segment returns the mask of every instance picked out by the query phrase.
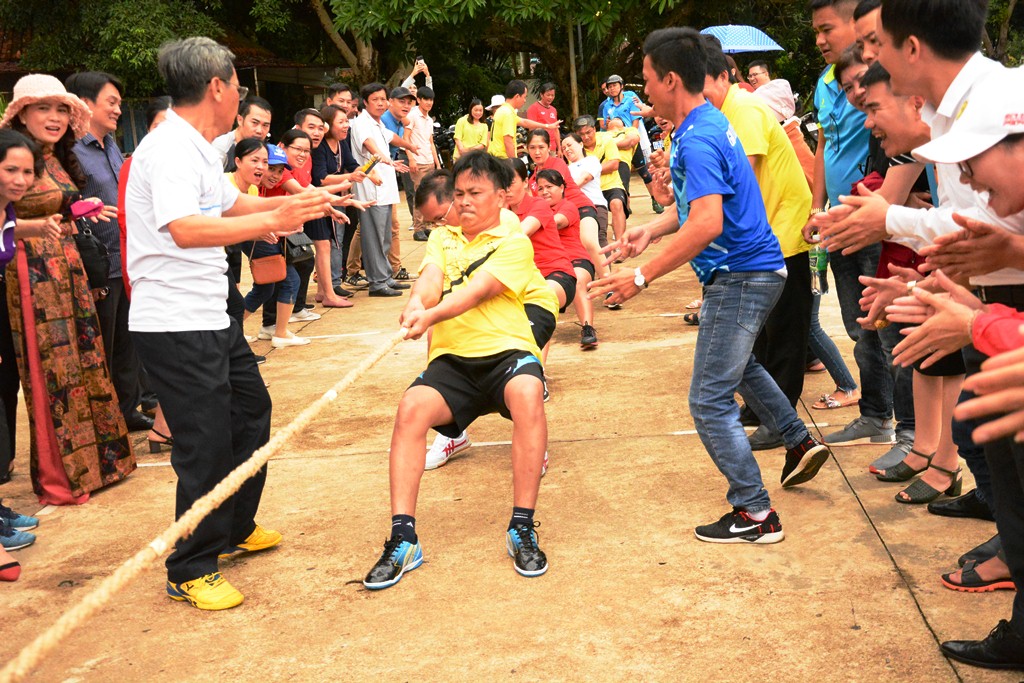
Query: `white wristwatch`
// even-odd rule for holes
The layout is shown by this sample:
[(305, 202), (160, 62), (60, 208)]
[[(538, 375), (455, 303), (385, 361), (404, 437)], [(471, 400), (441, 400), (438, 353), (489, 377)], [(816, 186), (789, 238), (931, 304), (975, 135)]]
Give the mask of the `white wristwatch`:
[(646, 280), (639, 267), (634, 269), (634, 283), (637, 287), (646, 289), (648, 288), (648, 284)]

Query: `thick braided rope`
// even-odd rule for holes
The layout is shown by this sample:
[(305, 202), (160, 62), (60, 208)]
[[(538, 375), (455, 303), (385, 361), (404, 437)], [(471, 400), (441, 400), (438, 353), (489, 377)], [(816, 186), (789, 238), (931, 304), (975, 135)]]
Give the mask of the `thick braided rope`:
[(21, 680), (35, 667), (42, 658), (104, 606), (113, 596), (164, 554), (178, 540), (191, 534), (203, 519), (232, 495), (250, 478), (254, 476), (297, 432), (307, 426), (327, 405), (403, 340), (405, 332), (404, 328), (365, 358), (330, 389), (308, 406), (247, 460), (235, 469), (155, 539), (123, 564), (71, 609), (67, 611), (48, 629), (21, 650), (17, 657), (9, 662), (0, 672), (0, 683), (8, 683)]

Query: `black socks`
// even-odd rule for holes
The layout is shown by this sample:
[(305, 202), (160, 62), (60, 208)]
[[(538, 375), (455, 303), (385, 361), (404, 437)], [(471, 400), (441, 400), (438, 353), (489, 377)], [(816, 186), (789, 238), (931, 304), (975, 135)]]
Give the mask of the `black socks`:
[(415, 518), (409, 515), (399, 514), (392, 516), (392, 538), (398, 537), (410, 543), (417, 543), (417, 538), (415, 527)]
[(514, 526), (525, 525), (532, 528), (533, 525), (534, 509), (514, 507), (512, 516), (508, 528), (510, 531)]

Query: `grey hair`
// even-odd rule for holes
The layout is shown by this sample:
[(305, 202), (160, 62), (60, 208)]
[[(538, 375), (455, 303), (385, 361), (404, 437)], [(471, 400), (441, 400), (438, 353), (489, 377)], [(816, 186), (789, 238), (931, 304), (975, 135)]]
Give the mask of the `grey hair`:
[(193, 105), (202, 101), (211, 78), (216, 77), (228, 82), (234, 72), (233, 62), (235, 55), (226, 47), (207, 37), (191, 37), (163, 43), (158, 54), (158, 69), (166, 84), (168, 93), (176, 104), (185, 105)]

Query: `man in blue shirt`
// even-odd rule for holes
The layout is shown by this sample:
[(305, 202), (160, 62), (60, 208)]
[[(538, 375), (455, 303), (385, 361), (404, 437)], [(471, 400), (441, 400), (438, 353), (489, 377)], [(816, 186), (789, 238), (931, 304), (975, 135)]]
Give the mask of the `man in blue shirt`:
[[(865, 115), (848, 102), (834, 66), (845, 50), (856, 44), (856, 30), (853, 15), (859, 0), (811, 0), (812, 23), (816, 36), (816, 43), (828, 65), (819, 78), (814, 95), (819, 125), (819, 143), (816, 155), (811, 215), (824, 211), (826, 201), (833, 206), (839, 206), (839, 196), (851, 193), (853, 184), (863, 178), (868, 152), (869, 133), (864, 126)], [(858, 303), (863, 290), (858, 276), (873, 277), (877, 270), (881, 247), (877, 244), (848, 255), (832, 249), (829, 253), (845, 330), (855, 343), (854, 354), (860, 375), (862, 396), (859, 402), (860, 415), (843, 429), (827, 435), (824, 441), (831, 446), (848, 446), (864, 444), (891, 446), (896, 443), (893, 415), (894, 377), (876, 330), (864, 330), (855, 320), (862, 314)], [(901, 434), (902, 443), (912, 441), (913, 433)]]
[(718, 543), (775, 543), (785, 538), (778, 515), (773, 509), (740, 419), (736, 391), (781, 435), (787, 449), (781, 484), (791, 486), (811, 480), (828, 457), (828, 449), (811, 436), (780, 389), (752, 354), (754, 342), (784, 286), (786, 274), (781, 248), (769, 225), (759, 187), (739, 139), (726, 118), (704, 99), (706, 49), (700, 34), (689, 28), (670, 28), (651, 32), (644, 44), (645, 91), (658, 114), (676, 123), (672, 146), (671, 177), (677, 203), (690, 206), (685, 224), (663, 229), (633, 228), (617, 243), (604, 250), (621, 249), (626, 256), (641, 253), (652, 239), (678, 230), (676, 237), (642, 268), (620, 270), (591, 285), (592, 299), (612, 291), (612, 304), (633, 297), (651, 282), (688, 262), (705, 288), (688, 402), (698, 434), (714, 462), (729, 482), (728, 500), (733, 509), (717, 522), (695, 528), (697, 539)]
[[(631, 162), (650, 192), (652, 177), (648, 169), (645, 149), (649, 150), (649, 144), (643, 124), (644, 117), (653, 115), (653, 110), (644, 104), (640, 98), (631, 90), (625, 90), (622, 77), (614, 74), (606, 78), (605, 85), (608, 96), (598, 107), (598, 122), (601, 130), (607, 130), (609, 122), (614, 118), (619, 118), (626, 126), (636, 128), (641, 133), (641, 144), (637, 146)], [(652, 195), (652, 210), (661, 215), (664, 209)], [(626, 182), (625, 192), (629, 195), (629, 186)]]
[[(91, 229), (108, 249), (110, 269), (106, 296), (95, 301), (108, 366), (121, 411), (130, 431), (153, 429), (153, 420), (137, 409), (146, 398), (147, 407), (156, 407), (156, 398), (150, 391), (144, 398), (140, 382), (140, 364), (128, 330), (129, 303), (124, 287), (120, 246), (120, 228), (117, 218), (111, 218), (109, 222), (97, 222)], [(114, 76), (99, 72), (81, 72), (69, 77), (66, 84), (68, 91), (79, 96), (91, 110), (90, 131), (74, 145), (74, 151), (86, 176), (85, 188), (80, 188), (83, 197), (98, 197), (108, 206), (118, 206), (118, 181), (123, 159), (114, 137), (121, 112), (122, 85)]]

